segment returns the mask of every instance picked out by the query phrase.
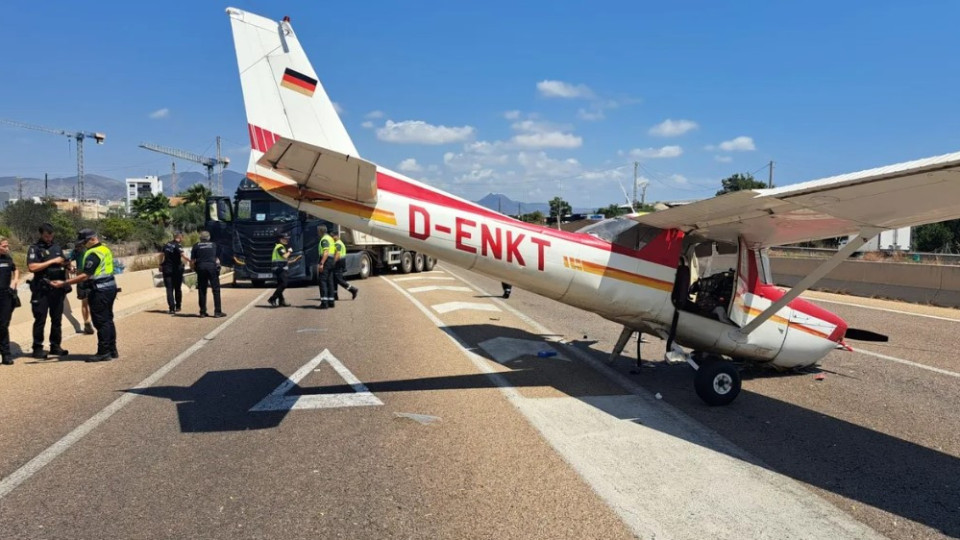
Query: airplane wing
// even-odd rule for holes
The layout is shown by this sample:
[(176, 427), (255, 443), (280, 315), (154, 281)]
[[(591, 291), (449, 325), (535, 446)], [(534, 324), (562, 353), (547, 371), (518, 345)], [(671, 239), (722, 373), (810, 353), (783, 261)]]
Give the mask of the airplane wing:
[(280, 137), (257, 162), (259, 166), (270, 168), (300, 185), (321, 193), (328, 194), (337, 198), (364, 203), (377, 202), (376, 165), (355, 156), (350, 156), (306, 143)]
[(960, 218), (960, 152), (948, 154), (777, 188), (734, 192), (706, 200), (631, 218), (641, 223), (661, 228), (674, 228), (712, 240), (735, 243), (740, 236), (753, 248), (781, 245), (859, 233), (863, 230), (883, 230)]

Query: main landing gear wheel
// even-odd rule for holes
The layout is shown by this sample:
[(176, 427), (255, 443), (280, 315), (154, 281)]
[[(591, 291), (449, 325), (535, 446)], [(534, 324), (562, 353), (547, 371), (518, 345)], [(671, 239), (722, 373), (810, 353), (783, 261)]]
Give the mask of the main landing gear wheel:
[(701, 362), (694, 380), (696, 393), (703, 401), (712, 406), (728, 405), (740, 394), (742, 379), (739, 372), (733, 364), (723, 361), (707, 361)]

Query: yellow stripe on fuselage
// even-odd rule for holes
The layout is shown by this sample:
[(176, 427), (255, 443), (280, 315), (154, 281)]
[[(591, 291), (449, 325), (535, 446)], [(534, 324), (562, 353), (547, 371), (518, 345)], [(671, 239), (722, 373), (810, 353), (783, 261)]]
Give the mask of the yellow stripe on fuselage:
[[(397, 226), (396, 215), (392, 212), (368, 206), (355, 202), (335, 198), (327, 194), (321, 193), (307, 188), (301, 189), (296, 185), (292, 185), (288, 183), (248, 172), (248, 177), (269, 193), (274, 193), (313, 205), (371, 220), (389, 225)], [(318, 198), (324, 200), (312, 200)]]

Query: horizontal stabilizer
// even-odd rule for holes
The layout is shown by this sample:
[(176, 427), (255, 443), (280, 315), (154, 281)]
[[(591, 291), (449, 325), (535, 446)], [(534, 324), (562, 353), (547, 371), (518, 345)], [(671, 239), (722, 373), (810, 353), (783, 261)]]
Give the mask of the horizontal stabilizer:
[(314, 191), (330, 195), (335, 198), (365, 203), (377, 202), (376, 165), (362, 159), (305, 143), (281, 138), (258, 160), (257, 165), (268, 168), (302, 186)]

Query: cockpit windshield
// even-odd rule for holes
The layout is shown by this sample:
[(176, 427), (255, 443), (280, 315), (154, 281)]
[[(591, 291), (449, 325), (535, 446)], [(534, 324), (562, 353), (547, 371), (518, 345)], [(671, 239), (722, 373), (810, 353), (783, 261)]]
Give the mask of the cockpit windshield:
[(237, 205), (236, 220), (241, 221), (266, 222), (287, 222), (297, 220), (298, 214), (296, 209), (285, 203), (275, 200), (252, 200), (246, 199), (237, 201)]
[(659, 235), (661, 229), (639, 223), (629, 218), (620, 216), (605, 220), (588, 226), (577, 232), (586, 233), (601, 239), (632, 250), (640, 250), (648, 243)]

